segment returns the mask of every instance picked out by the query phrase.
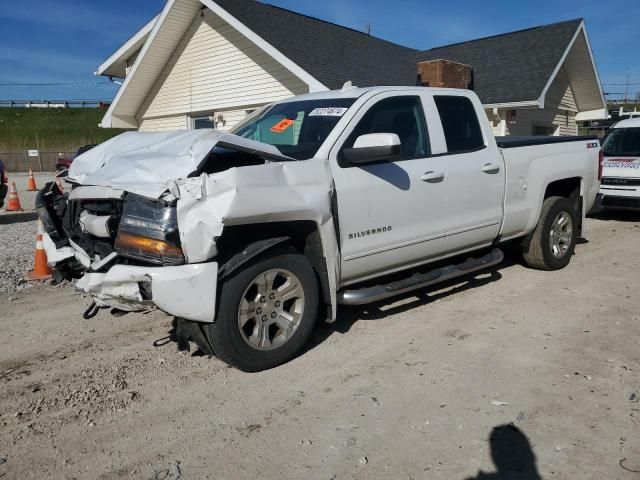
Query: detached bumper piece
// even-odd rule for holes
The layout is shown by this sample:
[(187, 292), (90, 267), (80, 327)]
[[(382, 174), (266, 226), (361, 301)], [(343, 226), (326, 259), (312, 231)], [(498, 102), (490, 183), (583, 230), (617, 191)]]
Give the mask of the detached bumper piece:
[(91, 295), (97, 307), (110, 307), (125, 311), (143, 311), (157, 308), (173, 316), (201, 322), (213, 322), (215, 313), (216, 291), (218, 264), (214, 262), (201, 264), (170, 267), (143, 267), (120, 265), (115, 265), (107, 273), (88, 273), (81, 278), (76, 285), (77, 289)]

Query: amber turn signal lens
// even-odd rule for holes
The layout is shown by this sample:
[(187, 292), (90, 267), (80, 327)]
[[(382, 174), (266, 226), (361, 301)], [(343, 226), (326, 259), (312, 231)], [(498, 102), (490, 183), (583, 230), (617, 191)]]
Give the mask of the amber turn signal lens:
[(151, 260), (152, 258), (165, 259), (171, 259), (173, 264), (177, 259), (183, 259), (183, 252), (181, 248), (172, 245), (165, 241), (129, 234), (130, 233), (120, 232), (117, 237), (115, 246), (117, 250), (126, 255)]

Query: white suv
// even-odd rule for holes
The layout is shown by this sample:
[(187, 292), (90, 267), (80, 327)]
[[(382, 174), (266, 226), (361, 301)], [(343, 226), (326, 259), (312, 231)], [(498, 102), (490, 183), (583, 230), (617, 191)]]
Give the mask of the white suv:
[(600, 192), (601, 196), (601, 206), (607, 208), (640, 209), (640, 117), (621, 121), (613, 126), (603, 143), (604, 160)]

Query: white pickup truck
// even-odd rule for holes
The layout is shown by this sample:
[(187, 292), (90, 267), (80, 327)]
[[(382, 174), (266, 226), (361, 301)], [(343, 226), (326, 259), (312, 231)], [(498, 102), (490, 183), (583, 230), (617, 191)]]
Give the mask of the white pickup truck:
[(640, 118), (633, 118), (618, 122), (611, 129), (604, 141), (602, 147), (604, 159), (599, 203), (599, 207), (617, 209), (640, 209)]
[(260, 371), (288, 361), (302, 349), (319, 317), (334, 321), (339, 304), (366, 304), (490, 267), (503, 260), (500, 244), (517, 241), (529, 266), (550, 271), (568, 265), (586, 213), (592, 207), (599, 188), (599, 143), (591, 137), (494, 138), (480, 101), (472, 91), (413, 87), (348, 88), (294, 97), (260, 110), (230, 133), (207, 130), (123, 134), (76, 158), (68, 175), (73, 191), (64, 194), (52, 183), (41, 191), (36, 204), (46, 229), (45, 246), (59, 277), (80, 277), (76, 287), (94, 298), (86, 318), (109, 306), (114, 314), (158, 308), (179, 319), (179, 334), (242, 371)]

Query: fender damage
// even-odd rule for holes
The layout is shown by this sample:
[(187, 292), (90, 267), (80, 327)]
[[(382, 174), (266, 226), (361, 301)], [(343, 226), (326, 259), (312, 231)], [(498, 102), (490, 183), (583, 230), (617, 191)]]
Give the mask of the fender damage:
[[(76, 285), (78, 289), (92, 296), (98, 306), (115, 308), (126, 311), (138, 311), (157, 308), (177, 317), (203, 322), (213, 322), (218, 278), (218, 241), (227, 226), (246, 225), (304, 220), (316, 223), (322, 241), (332, 299), (334, 306), (337, 269), (337, 246), (331, 210), (332, 180), (327, 162), (316, 159), (297, 161), (283, 157), (275, 147), (217, 131), (195, 131), (152, 134), (133, 132), (122, 135), (81, 156), (68, 173), (75, 189), (62, 200), (55, 191), (57, 207), (40, 208), (41, 216), (67, 215), (66, 221), (48, 218), (46, 223), (55, 224), (55, 232), (50, 225), (45, 243), (49, 259), (61, 265), (73, 261), (81, 266), (82, 276)], [(179, 242), (184, 258), (184, 265), (149, 265), (129, 259), (114, 247), (111, 253), (104, 243), (117, 244), (123, 207), (133, 195), (159, 201), (175, 209)], [(237, 166), (217, 171), (218, 158), (237, 148)], [(114, 208), (101, 208), (102, 202), (113, 202)], [(91, 246), (90, 240), (97, 240), (101, 248)]]

